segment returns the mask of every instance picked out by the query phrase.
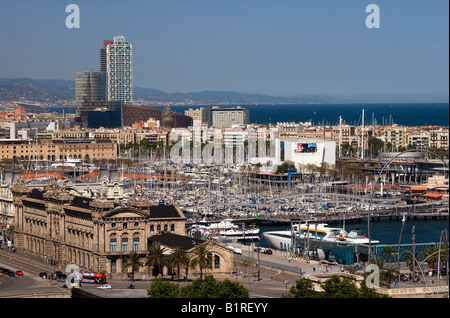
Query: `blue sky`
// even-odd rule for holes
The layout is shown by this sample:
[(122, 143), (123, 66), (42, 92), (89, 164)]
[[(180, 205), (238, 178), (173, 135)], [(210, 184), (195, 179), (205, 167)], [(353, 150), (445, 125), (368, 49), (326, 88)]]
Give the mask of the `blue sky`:
[[(295, 96), (305, 94), (318, 94), (348, 98), (362, 98), (378, 102), (449, 102), (449, 4), (447, 0), (370, 0), (183, 0), (132, 0), (128, 1), (100, 0), (39, 0), (0, 0), (0, 77), (28, 77), (38, 79), (73, 79), (76, 71), (99, 70), (99, 51), (103, 41), (122, 34), (133, 46), (134, 86), (158, 89), (168, 92), (187, 92), (207, 90), (219, 90), (266, 94), (278, 96)], [(80, 29), (66, 29), (66, 6), (71, 3), (77, 4), (80, 9)], [(365, 8), (372, 2), (380, 7), (380, 29), (367, 29), (365, 22), (367, 15)]]

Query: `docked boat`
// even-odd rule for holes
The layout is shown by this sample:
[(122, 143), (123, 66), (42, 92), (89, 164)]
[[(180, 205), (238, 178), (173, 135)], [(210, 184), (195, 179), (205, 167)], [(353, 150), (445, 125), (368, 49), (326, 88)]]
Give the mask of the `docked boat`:
[[(323, 248), (317, 248), (315, 256), (321, 259), (326, 259), (329, 251), (335, 247), (339, 250), (339, 246), (369, 245), (369, 238), (361, 234), (360, 230), (352, 230), (348, 233), (345, 228), (331, 227), (324, 223), (320, 224), (295, 224), (292, 226), (292, 230), (276, 231), (270, 231), (263, 233), (263, 236), (271, 248), (286, 251), (292, 251), (292, 243), (294, 238), (301, 242), (308, 240), (323, 243), (317, 245), (327, 246), (327, 249)], [(380, 241), (374, 240), (370, 240), (370, 244), (376, 244)], [(298, 248), (294, 252), (299, 255)]]
[(189, 231), (191, 235), (195, 235), (195, 232), (203, 238), (210, 238), (222, 243), (233, 242), (252, 242), (259, 241), (260, 237), (259, 236), (260, 229), (256, 227), (248, 228), (242, 227), (234, 223), (233, 223), (231, 219), (225, 219), (219, 222), (207, 224), (201, 223), (192, 225)]
[(51, 168), (58, 168), (65, 167), (72, 168), (77, 167), (82, 164), (82, 160), (80, 159), (73, 158), (69, 156), (66, 156), (65, 161), (61, 162), (52, 163)]

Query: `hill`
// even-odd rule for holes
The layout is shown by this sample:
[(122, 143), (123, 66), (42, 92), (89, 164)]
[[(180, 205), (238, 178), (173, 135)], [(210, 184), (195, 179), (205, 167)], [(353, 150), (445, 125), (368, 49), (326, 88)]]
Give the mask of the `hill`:
[[(198, 92), (194, 92), (180, 93), (182, 92), (169, 93), (159, 90), (147, 88), (134, 87), (134, 99), (150, 103), (162, 103), (167, 102), (181, 104), (208, 105), (247, 104), (287, 104), (326, 103), (341, 103), (346, 101), (331, 97), (319, 95), (303, 95), (296, 97), (287, 98), (260, 94), (255, 94), (232, 91), (215, 91), (207, 90)], [(5, 78), (0, 78), (0, 101), (7, 101), (24, 99), (38, 102), (54, 102), (62, 100), (73, 100), (75, 97), (75, 85), (74, 81), (68, 80), (40, 80), (25, 78), (17, 78), (13, 79)]]

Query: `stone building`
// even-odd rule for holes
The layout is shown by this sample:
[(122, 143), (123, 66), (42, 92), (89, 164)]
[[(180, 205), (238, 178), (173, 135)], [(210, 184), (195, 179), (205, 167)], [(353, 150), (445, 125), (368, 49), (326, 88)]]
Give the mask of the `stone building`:
[[(169, 233), (183, 241), (185, 233), (185, 217), (179, 207), (174, 205), (154, 205), (143, 197), (141, 193), (136, 192), (134, 197), (122, 204), (106, 199), (105, 193), (99, 192), (96, 198), (90, 198), (71, 194), (65, 185), (60, 186), (55, 182), (51, 182), (44, 190), (30, 189), (20, 180), (12, 188), (15, 221), (14, 226), (15, 230), (14, 245), (17, 250), (41, 257), (63, 270), (67, 265), (75, 264), (83, 270), (106, 273), (108, 278), (126, 278), (132, 269), (124, 266), (125, 259), (133, 251), (144, 257), (148, 254), (150, 238), (162, 233)], [(216, 259), (214, 272), (227, 272), (231, 270), (232, 262), (232, 252), (225, 248), (215, 244), (215, 248), (224, 259), (220, 261)], [(138, 270), (141, 275), (151, 275), (150, 269), (144, 266)], [(217, 269), (217, 263), (222, 267)]]

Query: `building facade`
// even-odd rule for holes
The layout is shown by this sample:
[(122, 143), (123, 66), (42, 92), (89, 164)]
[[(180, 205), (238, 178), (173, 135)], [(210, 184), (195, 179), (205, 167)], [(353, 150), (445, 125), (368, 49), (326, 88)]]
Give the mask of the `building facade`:
[(235, 108), (230, 108), (208, 107), (207, 112), (208, 124), (216, 128), (222, 128), (231, 127), (235, 125), (244, 125), (249, 123), (249, 113), (248, 109), (243, 108), (239, 106)]
[(106, 45), (106, 56), (107, 78), (107, 101), (120, 101), (124, 104), (131, 104), (133, 100), (133, 87), (132, 64), (132, 45), (125, 42), (124, 36), (114, 37), (114, 42)]
[(52, 162), (59, 161), (63, 161), (68, 156), (72, 158), (89, 161), (92, 159), (100, 159), (115, 160), (117, 157), (117, 143), (109, 139), (60, 139), (56, 140), (46, 139), (37, 142), (30, 140), (0, 140), (0, 160), (4, 159), (42, 161), (48, 161)]
[[(125, 278), (133, 270), (125, 266), (126, 258), (132, 251), (143, 257), (149, 254), (149, 246), (153, 241), (152, 237), (167, 233), (181, 241), (186, 241), (185, 232), (185, 217), (179, 207), (174, 205), (154, 205), (144, 197), (142, 192), (136, 191), (135, 196), (123, 204), (117, 203), (106, 199), (105, 195), (100, 190), (96, 198), (91, 198), (73, 195), (69, 192), (64, 184), (60, 185), (53, 181), (43, 190), (31, 189), (19, 180), (12, 189), (15, 220), (14, 224), (15, 228), (14, 246), (20, 251), (41, 257), (62, 268), (68, 265), (74, 264), (85, 271), (102, 272), (111, 278)], [(220, 268), (215, 267), (215, 272), (225, 272), (230, 270), (229, 250), (216, 245), (216, 255), (222, 255), (223, 260)], [(150, 269), (144, 267), (139, 269), (141, 276), (150, 274)]]

